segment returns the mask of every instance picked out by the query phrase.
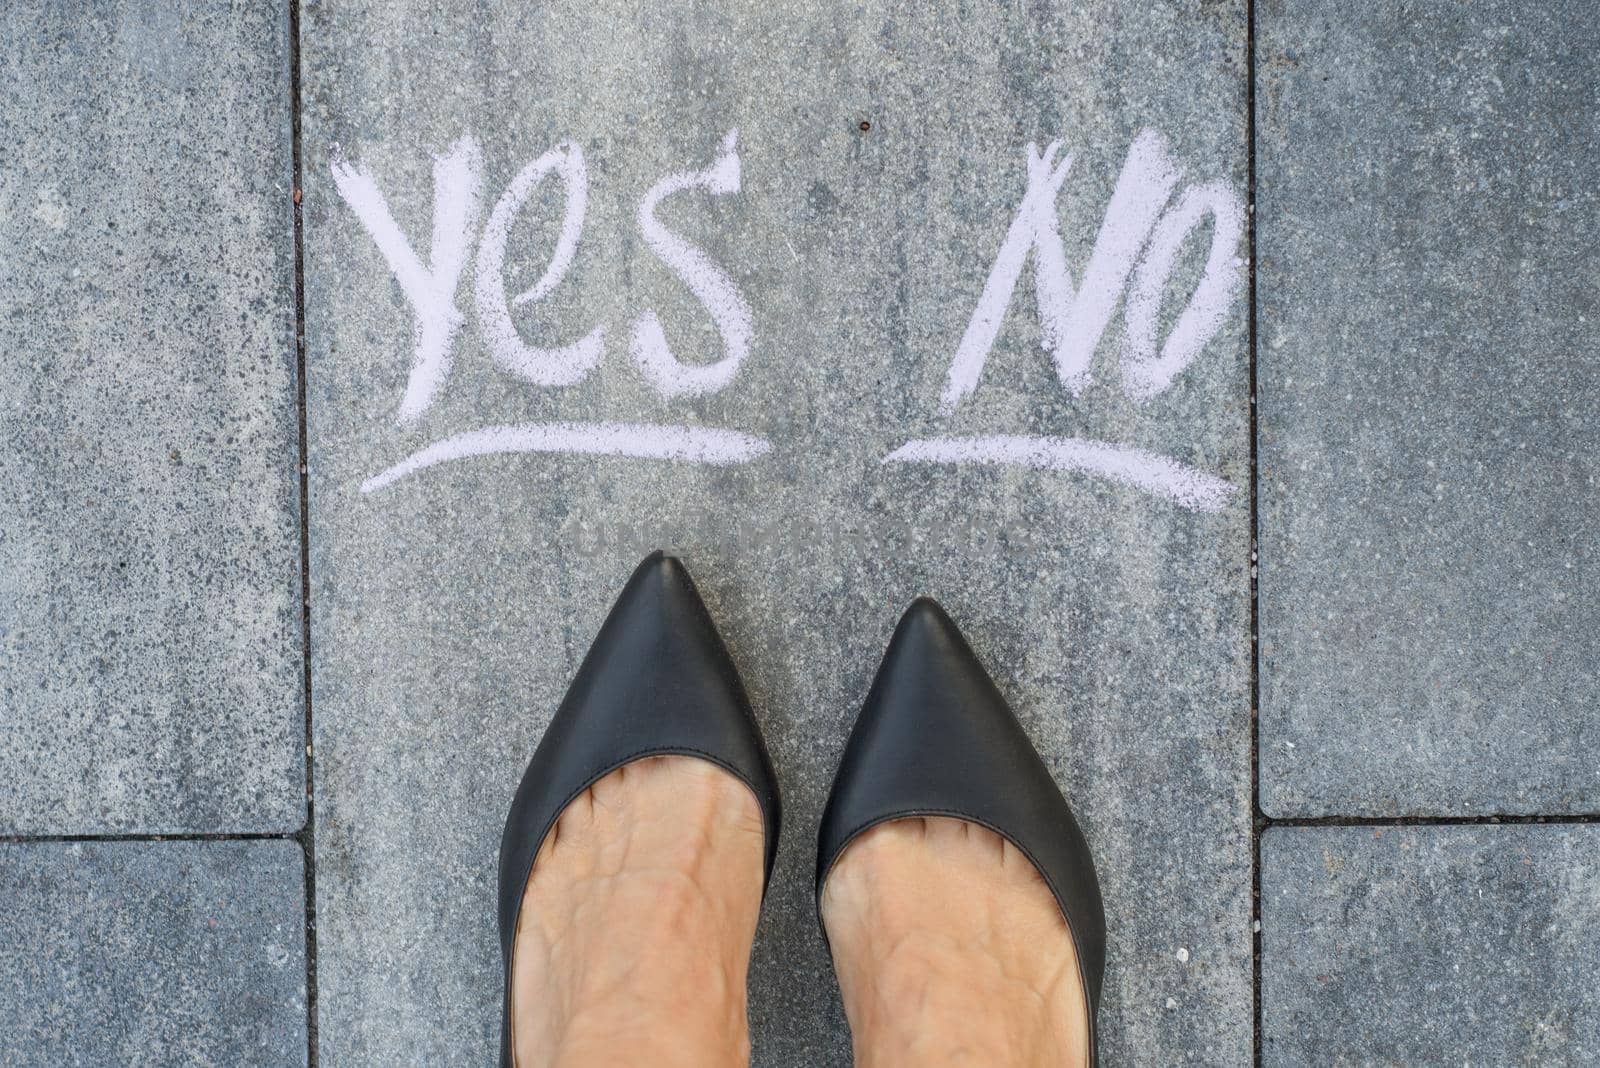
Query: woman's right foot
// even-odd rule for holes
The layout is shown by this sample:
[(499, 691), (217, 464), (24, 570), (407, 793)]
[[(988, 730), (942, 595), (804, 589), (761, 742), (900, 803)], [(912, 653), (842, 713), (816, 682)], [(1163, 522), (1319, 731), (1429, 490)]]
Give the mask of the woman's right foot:
[(765, 880), (770, 874), (781, 817), (776, 779), (738, 673), (682, 563), (657, 551), (640, 563), (616, 601), (530, 761), (511, 804), (501, 842), (498, 913), (506, 982), (500, 1068), (737, 1068), (748, 1061), (745, 978)]
[(980, 1064), (986, 1068), (1080, 1068), (1088, 1064), (1088, 1007), (1071, 934), (1055, 897), (1027, 857), (997, 834), (975, 823), (943, 817), (914, 817), (877, 825), (851, 842), (830, 870), (821, 894), (821, 909), (851, 1030), (857, 1068), (937, 1068)]
[(630, 763), (599, 780), (566, 808), (540, 849), (524, 894), (515, 944), (511, 998), (515, 1068), (588, 1068), (622, 1066), (657, 1068), (738, 1068), (749, 1063), (746, 976), (762, 895), (764, 822), (751, 789), (710, 762), (683, 756), (657, 756)]

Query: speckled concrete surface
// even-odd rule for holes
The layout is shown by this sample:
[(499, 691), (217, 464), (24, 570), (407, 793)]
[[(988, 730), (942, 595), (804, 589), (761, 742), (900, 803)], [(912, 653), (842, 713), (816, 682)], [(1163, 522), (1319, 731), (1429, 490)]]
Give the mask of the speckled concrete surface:
[(1600, 994), (1593, 980), (1594, 961), (1600, 958), (1600, 826), (1509, 825), (1386, 828), (1271, 828), (1262, 842), (1263, 996), (1263, 1064), (1269, 1068), (1358, 1065), (1454, 1068), (1463, 1065), (1536, 1065), (1542, 1068), (1581, 1068), (1600, 1062)]
[(1272, 0), (1257, 11), (1259, 59), (1258, 198), (1260, 377), (1262, 804), (1270, 816), (1596, 812), (1600, 807), (1600, 572), (1596, 569), (1600, 507), (1600, 282), (1593, 255), (1600, 228), (1597, 186), (1600, 8), (1590, 3), (1365, 3), (1337, 12), (1313, 0)]
[(0, 1063), (11, 1065), (132, 1065), (149, 1066), (254, 1065), (282, 1068), (307, 1063), (303, 851), (292, 841), (0, 843), (0, 1023)]
[[(1078, 395), (1059, 384), (1029, 258), (973, 393), (942, 412), (953, 361), (1029, 179), (1025, 145), (1060, 138), (1073, 157), (1055, 212), (1072, 286), (1126, 230), (1102, 223), (1132, 143), (1164, 142), (1185, 187), (1245, 193), (1247, 22), (1243, 0), (1189, 4), (702, 3), (424, 4), (337, 0), (232, 8), (117, 0), (88, 8), (14, 2), (0, 20), (0, 444), (0, 1063), (305, 1064), (310, 1021), (324, 1066), (487, 1064), (499, 1019), (492, 880), (501, 819), (514, 784), (619, 584), (658, 545), (686, 558), (743, 668), (786, 789), (786, 832), (756, 951), (752, 996), (758, 1068), (848, 1064), (848, 1041), (809, 895), (817, 817), (841, 746), (900, 609), (919, 592), (938, 596), (967, 631), (1077, 807), (1100, 861), (1112, 934), (1102, 1050), (1109, 1065), (1240, 1065), (1252, 1062), (1249, 404), (1245, 297), (1236, 291), (1198, 359), (1152, 399), (1130, 399), (1127, 322), (1149, 308), (1159, 338), (1207, 324), (1179, 312), (1201, 281), (1215, 219), (1178, 244), (1171, 278), (1115, 305)], [(1597, 9), (1582, 3), (1357, 5), (1256, 3), (1262, 804), (1268, 816), (1350, 819), (1600, 811), (1596, 766), (1596, 290)], [(1558, 824), (1270, 827), (1262, 844), (1262, 1029), (1266, 1065), (1592, 1064), (1598, 1056), (1596, 826)], [(435, 392), (408, 392), (413, 310), (371, 234), (372, 180), (418, 258), (412, 294), (452, 257), (448, 227), (432, 237), (435, 153), (480, 171), (479, 223), (525, 165), (560, 145), (553, 166), (586, 166), (587, 214), (566, 275), (543, 287), (564, 204), (550, 177), (509, 218), (506, 261), (482, 276), (542, 292), (510, 313), (522, 344), (566, 345), (604, 327), (597, 367), (539, 387), (497, 365), (470, 229), (459, 286), (423, 346), (455, 331)], [(291, 9), (301, 26), (319, 1018), (307, 1021), (303, 731), (291, 178)], [(416, 450), (486, 426), (641, 422), (719, 431), (763, 453), (735, 465), (548, 454), (474, 456), (372, 483)], [(715, 175), (665, 198), (654, 217), (717, 265), (692, 269), (728, 323), (750, 310), (749, 354), (722, 390), (663, 396), (661, 366), (630, 353), (630, 331), (648, 309), (683, 364), (706, 368), (724, 352), (711, 314), (659, 257), (674, 241), (639, 218), (648, 189), (722, 159)], [(1052, 455), (1111, 473), (883, 462), (907, 440), (953, 434), (1080, 438)], [(1194, 468), (1222, 506), (1208, 513), (1142, 491), (1172, 474), (1148, 453)], [(243, 832), (263, 840), (169, 840), (163, 832)]]
[[(663, 545), (687, 559), (743, 668), (783, 779), (789, 819), (753, 969), (756, 1063), (764, 1067), (848, 1063), (847, 1040), (809, 896), (817, 817), (840, 747), (900, 609), (917, 593), (937, 595), (968, 631), (1077, 806), (1101, 863), (1113, 933), (1103, 1024), (1107, 1064), (1240, 1065), (1251, 1057), (1248, 497), (1208, 515), (1085, 476), (1010, 468), (880, 467), (880, 458), (915, 434), (1061, 433), (1136, 445), (1249, 485), (1244, 303), (1171, 390), (1138, 406), (1119, 389), (1120, 313), (1099, 349), (1092, 386), (1075, 400), (1062, 390), (1043, 351), (1027, 273), (977, 392), (950, 417), (938, 414), (940, 387), (1026, 182), (1024, 145), (1058, 136), (1078, 153), (1058, 213), (1074, 278), (1085, 263), (1130, 142), (1146, 126), (1166, 135), (1190, 182), (1245, 183), (1243, 4), (1027, 6), (986, 1), (955, 10), (903, 3), (678, 6), (594, 1), (457, 11), (378, 3), (308, 4), (302, 15), (321, 1063), (329, 1068), (380, 1063), (485, 1064), (499, 1023), (492, 885), (500, 822), (515, 781), (619, 584), (644, 552)], [(483, 343), (466, 270), (454, 367), (434, 406), (409, 426), (395, 423), (413, 347), (411, 310), (377, 248), (330, 180), (340, 160), (373, 174), (403, 232), (427, 255), (433, 159), (469, 132), (482, 144), (485, 215), (520, 167), (569, 137), (588, 158), (589, 211), (570, 274), (516, 321), (527, 343), (568, 344), (602, 323), (610, 336), (598, 368), (578, 385), (539, 389), (495, 368)], [(710, 397), (659, 400), (628, 358), (627, 324), (653, 307), (681, 359), (707, 364), (721, 353), (707, 314), (647, 249), (633, 221), (641, 196), (663, 175), (708, 165), (733, 128), (743, 169), (738, 195), (679, 194), (661, 214), (726, 268), (754, 310), (752, 351), (730, 387)], [(458, 431), (526, 420), (621, 420), (695, 424), (763, 435), (773, 449), (753, 464), (726, 468), (606, 458), (492, 455), (431, 468), (364, 497), (361, 484), (414, 450)], [(537, 280), (556, 240), (554, 181), (532, 197), (504, 273), (518, 289)], [(1206, 250), (1200, 239), (1184, 246), (1177, 282), (1192, 289)]]
[(294, 830), (305, 818), (293, 313), (287, 16), (272, 5), (229, 11), (122, 0), (68, 12), (55, 3), (8, 2), (0, 19), (0, 492), (0, 764), (0, 834)]

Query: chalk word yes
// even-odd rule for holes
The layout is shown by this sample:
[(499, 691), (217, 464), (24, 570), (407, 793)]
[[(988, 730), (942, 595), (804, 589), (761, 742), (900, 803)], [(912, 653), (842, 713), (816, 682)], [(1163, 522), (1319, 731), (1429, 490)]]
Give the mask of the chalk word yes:
[[(450, 374), (454, 344), (464, 321), (456, 295), (477, 234), (473, 277), (476, 318), (492, 358), (504, 371), (542, 387), (567, 386), (583, 380), (599, 363), (606, 343), (603, 325), (568, 344), (544, 348), (525, 343), (513, 322), (510, 310), (543, 300), (559, 285), (575, 258), (587, 206), (588, 176), (581, 146), (566, 140), (523, 167), (502, 193), (479, 232), (482, 159), (479, 146), (469, 134), (435, 159), (433, 170), (433, 229), (426, 265), (403, 234), (371, 173), (343, 160), (332, 163), (334, 186), (374, 240), (412, 309), (414, 350), (407, 384), (396, 413), (397, 423), (412, 425), (435, 403)], [(718, 196), (740, 191), (741, 173), (735, 131), (728, 133), (709, 167), (665, 176), (651, 187), (640, 203), (635, 221), (646, 244), (700, 301), (718, 328), (724, 349), (721, 359), (706, 365), (685, 365), (672, 356), (658, 314), (646, 309), (634, 319), (628, 352), (646, 380), (663, 398), (714, 393), (729, 385), (751, 349), (752, 311), (730, 276), (699, 248), (666, 227), (656, 215), (662, 200), (695, 188)], [(732, 430), (681, 425), (558, 422), (490, 426), (457, 434), (424, 447), (361, 485), (366, 494), (435, 464), (469, 456), (514, 452), (553, 452), (619, 455), (727, 464), (753, 459), (771, 448), (765, 439)], [(566, 190), (561, 232), (543, 275), (529, 289), (508, 298), (504, 276), (506, 248), (513, 223), (539, 184), (553, 175)]]
[[(1125, 338), (1121, 361), (1121, 389), (1135, 401), (1146, 401), (1169, 388), (1220, 329), (1243, 284), (1243, 261), (1235, 254), (1246, 225), (1244, 207), (1237, 193), (1222, 181), (1191, 185), (1167, 208), (1182, 175), (1160, 133), (1146, 128), (1131, 144), (1079, 286), (1073, 288), (1055, 205), (1074, 158), (1056, 141), (1040, 151), (1035, 143), (1027, 145), (1027, 186), (948, 371), (939, 407), (948, 414), (975, 390), (1027, 259), (1033, 258), (1034, 294), (1040, 321), (1042, 346), (1051, 355), (1061, 385), (1075, 397), (1088, 385), (1091, 359), (1124, 293)], [(1123, 444), (1054, 436), (986, 435), (914, 439), (885, 456), (883, 463), (998, 463), (1091, 473), (1162, 496), (1193, 510), (1219, 511), (1236, 492), (1230, 483), (1177, 461)], [(1185, 239), (1209, 217), (1213, 224), (1211, 243), (1200, 282), (1158, 351), (1157, 338), (1161, 298)]]

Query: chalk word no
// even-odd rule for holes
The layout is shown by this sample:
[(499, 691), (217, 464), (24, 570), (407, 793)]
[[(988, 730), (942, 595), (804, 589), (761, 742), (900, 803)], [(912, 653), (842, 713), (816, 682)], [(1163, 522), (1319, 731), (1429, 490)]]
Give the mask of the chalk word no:
[[(1056, 141), (1040, 151), (1035, 143), (1027, 146), (1027, 185), (948, 372), (940, 400), (941, 411), (949, 413), (974, 391), (1027, 260), (1031, 257), (1042, 345), (1051, 356), (1061, 385), (1075, 397), (1088, 385), (1092, 358), (1119, 302), (1124, 304), (1125, 331), (1121, 367), (1122, 390), (1136, 401), (1146, 401), (1170, 387), (1218, 332), (1243, 285), (1243, 263), (1236, 252), (1244, 232), (1245, 212), (1240, 196), (1223, 181), (1188, 186), (1171, 207), (1167, 206), (1182, 176), (1161, 135), (1147, 128), (1131, 144), (1079, 286), (1073, 288), (1055, 206), (1073, 160)], [(1096, 474), (1206, 512), (1220, 510), (1236, 494), (1233, 485), (1211, 474), (1131, 446), (1087, 439), (1020, 434), (914, 439), (885, 456), (883, 463), (1009, 464)], [(1201, 279), (1158, 351), (1158, 320), (1163, 293), (1184, 242), (1209, 216), (1213, 234)]]
[[(1088, 383), (1091, 358), (1119, 303), (1125, 308), (1122, 390), (1141, 402), (1167, 389), (1219, 330), (1242, 285), (1242, 263), (1235, 254), (1245, 225), (1239, 196), (1221, 181), (1190, 186), (1168, 207), (1182, 174), (1159, 133), (1145, 129), (1132, 143), (1080, 283), (1073, 287), (1055, 205), (1073, 160), (1057, 143), (1027, 146), (1027, 186), (949, 369), (939, 406), (948, 414), (975, 390), (1026, 262), (1031, 258), (1042, 342), (1066, 391), (1077, 396)], [(403, 234), (372, 174), (351, 163), (332, 164), (335, 186), (376, 243), (412, 309), (414, 350), (408, 381), (395, 416), (402, 425), (414, 423), (434, 404), (450, 373), (454, 343), (465, 320), (456, 297), (476, 237), (473, 281), (477, 321), (492, 358), (504, 370), (543, 388), (577, 384), (598, 365), (607, 340), (603, 325), (564, 345), (538, 347), (523, 341), (510, 310), (539, 301), (558, 286), (576, 255), (587, 205), (588, 177), (581, 146), (566, 140), (524, 167), (505, 189), (480, 230), (481, 151), (469, 134), (433, 162), (433, 235), (426, 265)], [(664, 176), (642, 198), (635, 221), (646, 244), (690, 290), (719, 329), (724, 355), (712, 364), (686, 365), (672, 355), (656, 312), (646, 309), (634, 318), (627, 350), (641, 374), (663, 398), (714, 393), (732, 383), (754, 339), (752, 310), (729, 275), (697, 247), (662, 224), (656, 211), (667, 196), (698, 189), (717, 196), (740, 191), (736, 132), (728, 133), (708, 167)], [(463, 457), (511, 452), (587, 453), (726, 464), (754, 460), (772, 447), (760, 437), (732, 430), (678, 425), (562, 422), (488, 426), (434, 442), (361, 484), (365, 494), (430, 466)], [(883, 463), (1002, 463), (1097, 474), (1203, 511), (1221, 509), (1235, 492), (1223, 479), (1130, 446), (1078, 438), (1008, 435), (914, 439), (884, 456)], [(538, 185), (551, 175), (564, 183), (565, 201), (560, 236), (542, 276), (528, 290), (509, 298), (503, 274), (510, 227)], [(1213, 235), (1202, 277), (1171, 331), (1157, 345), (1159, 306), (1184, 241), (1209, 217)]]

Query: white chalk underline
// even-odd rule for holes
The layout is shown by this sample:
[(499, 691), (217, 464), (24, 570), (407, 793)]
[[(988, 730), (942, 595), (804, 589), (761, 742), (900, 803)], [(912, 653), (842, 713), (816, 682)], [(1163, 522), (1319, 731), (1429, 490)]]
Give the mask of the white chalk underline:
[(1065, 471), (1078, 471), (1098, 475), (1170, 500), (1189, 509), (1212, 512), (1223, 509), (1236, 492), (1236, 487), (1220, 478), (1167, 457), (1123, 445), (1086, 439), (1039, 436), (992, 435), (915, 439), (895, 449), (881, 463), (1002, 464)]
[[(449, 461), (477, 456), (519, 453), (556, 453), (616, 456), (727, 465), (753, 460), (771, 450), (771, 442), (753, 435), (725, 429), (652, 424), (555, 422), (491, 426), (463, 432), (427, 445), (361, 484), (362, 494), (374, 492), (422, 470)], [(1168, 458), (1132, 447), (1087, 439), (1012, 435), (912, 439), (883, 458), (882, 463), (1000, 464), (1096, 474), (1201, 511), (1220, 511), (1234, 495), (1237, 488), (1222, 479)]]
[(362, 483), (360, 489), (365, 495), (431, 466), (460, 458), (511, 453), (564, 453), (688, 461), (717, 465), (741, 463), (765, 454), (771, 448), (770, 441), (748, 434), (722, 429), (672, 425), (612, 423), (554, 422), (491, 426), (460, 433), (428, 445)]

